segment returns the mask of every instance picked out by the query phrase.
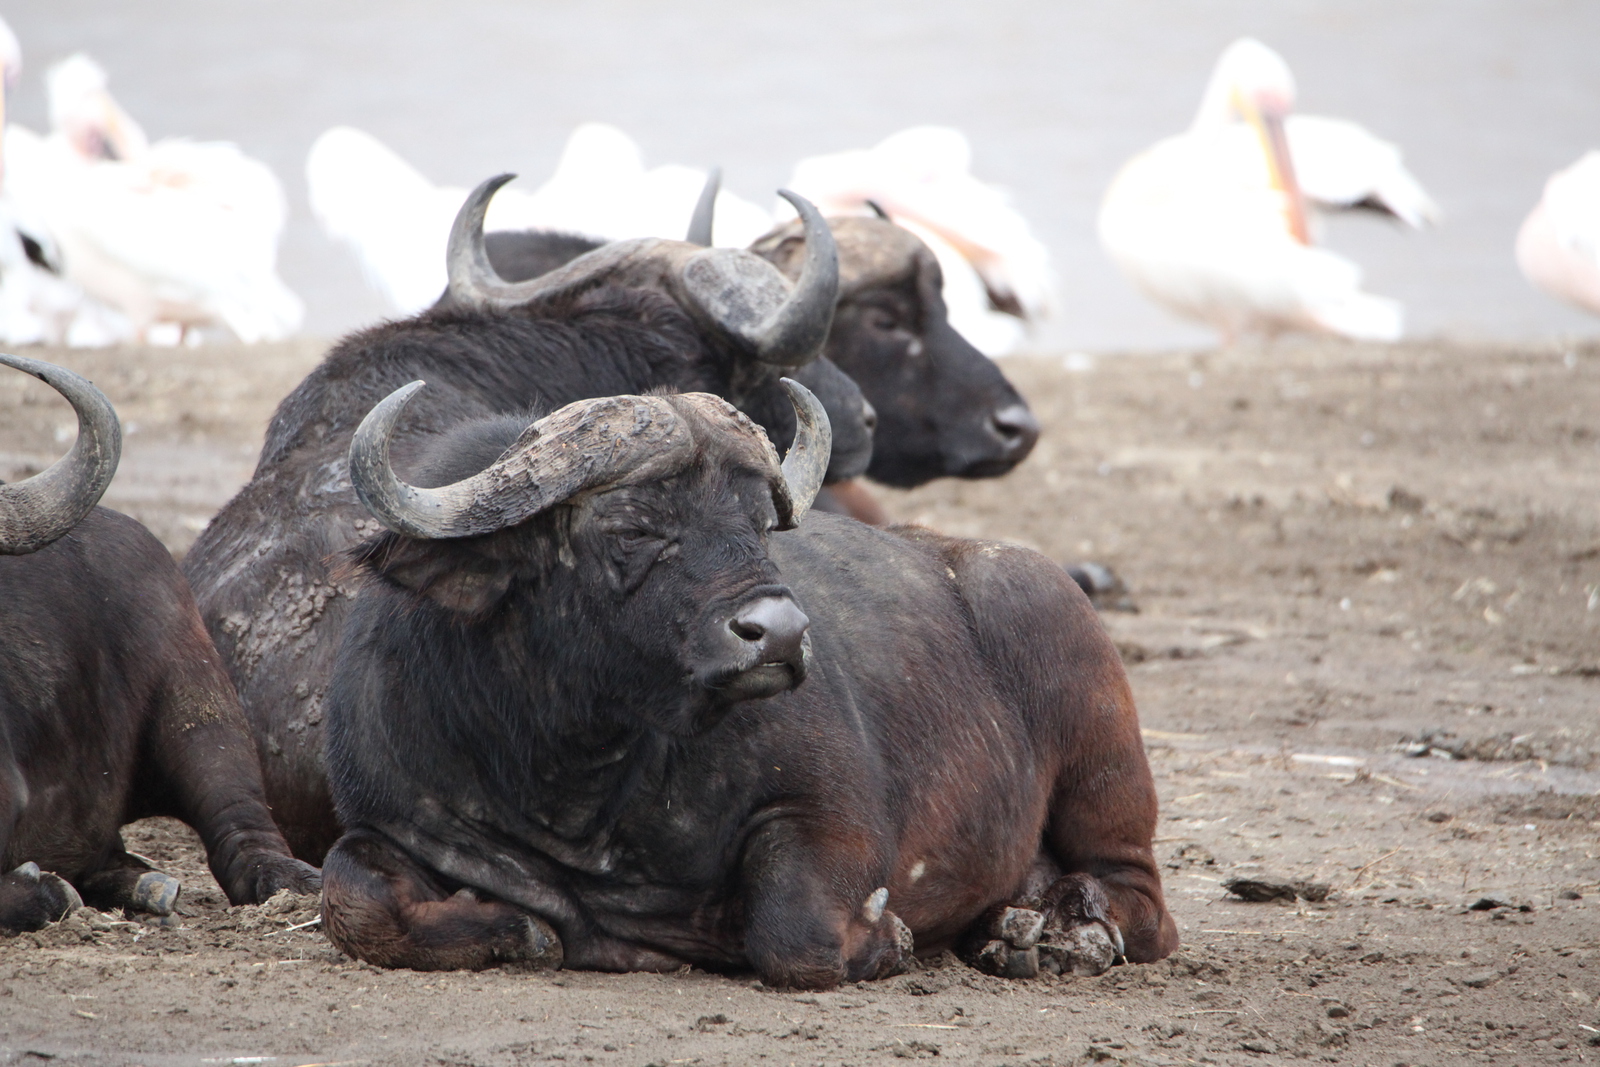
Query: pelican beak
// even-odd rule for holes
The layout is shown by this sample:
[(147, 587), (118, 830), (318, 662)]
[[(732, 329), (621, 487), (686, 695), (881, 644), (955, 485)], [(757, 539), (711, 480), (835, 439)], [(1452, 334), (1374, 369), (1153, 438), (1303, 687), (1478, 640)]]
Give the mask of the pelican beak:
[(1267, 159), (1272, 187), (1283, 195), (1286, 205), (1286, 220), (1291, 236), (1302, 245), (1311, 245), (1304, 195), (1298, 183), (1287, 139), (1285, 125), (1288, 109), (1275, 102), (1258, 103), (1243, 93), (1235, 93), (1235, 107), (1257, 132)]

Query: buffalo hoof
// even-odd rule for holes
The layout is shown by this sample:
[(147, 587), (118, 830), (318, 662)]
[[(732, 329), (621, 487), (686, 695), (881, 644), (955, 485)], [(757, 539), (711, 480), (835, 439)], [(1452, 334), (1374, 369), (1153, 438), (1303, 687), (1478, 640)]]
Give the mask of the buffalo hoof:
[(522, 929), (494, 946), (494, 957), (497, 961), (512, 965), (512, 969), (520, 971), (560, 970), (564, 961), (564, 949), (559, 937), (553, 928), (538, 918), (527, 915)]
[(999, 977), (1013, 979), (1035, 978), (1040, 972), (1040, 952), (1037, 946), (1021, 950), (1000, 939), (993, 939), (980, 949), (973, 963), (980, 970)]
[(990, 912), (974, 931), (976, 951), (969, 954), (968, 962), (979, 970), (1004, 978), (1035, 978), (1040, 970), (1039, 942), (1045, 926), (1045, 916), (1037, 910), (1009, 906)]
[(1008, 907), (1001, 914), (991, 931), (994, 935), (1017, 949), (1026, 950), (1038, 944), (1044, 928), (1044, 917), (1042, 913), (1031, 909)]
[(1044, 969), (1060, 975), (1093, 976), (1104, 973), (1123, 957), (1124, 947), (1121, 935), (1114, 925), (1092, 920), (1063, 930), (1052, 930), (1049, 937), (1039, 945), (1040, 964)]
[(885, 954), (884, 962), (877, 977), (885, 978), (907, 973), (917, 968), (917, 962), (914, 952), (915, 944), (912, 931), (898, 916), (891, 912), (886, 912), (882, 918), (889, 928), (889, 934), (894, 947), (893, 951)]
[(255, 875), (254, 898), (240, 903), (261, 903), (267, 901), (279, 892), (286, 889), (299, 896), (319, 896), (322, 888), (322, 875), (319, 869), (290, 856), (273, 855), (264, 858)]
[(42, 871), (36, 863), (27, 862), (0, 878), (0, 929), (21, 932), (36, 930), (67, 917), (82, 907), (83, 903), (78, 891), (68, 882), (56, 874)]
[(129, 896), (128, 902), (130, 906), (155, 915), (164, 916), (171, 914), (181, 890), (181, 883), (171, 876), (158, 871), (147, 871), (139, 876)]

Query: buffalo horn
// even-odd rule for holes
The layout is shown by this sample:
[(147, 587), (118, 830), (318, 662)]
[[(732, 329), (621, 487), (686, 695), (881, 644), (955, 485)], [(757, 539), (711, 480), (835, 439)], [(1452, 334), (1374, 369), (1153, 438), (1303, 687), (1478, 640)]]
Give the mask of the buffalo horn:
[(488, 206), (496, 191), (514, 178), (514, 174), (503, 174), (484, 181), (467, 196), (453, 223), (447, 248), (447, 302), (460, 307), (505, 309), (524, 305), (538, 297), (568, 291), (619, 267), (656, 242), (648, 239), (613, 241), (541, 276), (515, 283), (506, 282), (493, 267), (485, 246), (483, 227)]
[(0, 362), (40, 379), (61, 394), (74, 408), (79, 424), (77, 440), (69, 453), (40, 473), (16, 484), (0, 484), (0, 554), (21, 555), (37, 551), (66, 534), (96, 505), (110, 483), (119, 463), (121, 442), (120, 423), (110, 403), (102, 393), (83, 377), (48, 363), (9, 354), (0, 354)]
[(783, 479), (789, 499), (789, 514), (785, 528), (796, 528), (810, 507), (823, 483), (832, 451), (831, 427), (828, 417), (820, 401), (809, 389), (786, 376), (780, 380), (788, 392), (796, 414), (797, 426), (794, 440), (781, 465)]
[(458, 212), (452, 225), (447, 248), (447, 292), (453, 303), (470, 307), (482, 306), (494, 302), (512, 287), (501, 278), (492, 266), (484, 243), (483, 228), (488, 205), (497, 190), (515, 178), (515, 174), (507, 173), (490, 178), (479, 184), (468, 196)]
[(611, 482), (651, 461), (664, 460), (693, 445), (686, 425), (660, 397), (628, 396), (600, 398), (572, 403), (530, 425), (501, 457), (480, 472), (450, 485), (427, 489), (407, 484), (392, 470), (389, 440), (404, 408), (425, 383), (416, 380), (390, 394), (370, 411), (355, 432), (349, 451), (350, 479), (365, 507), (390, 530), (418, 539), (462, 538), (490, 533), (519, 523), (585, 489)]
[(838, 258), (832, 232), (816, 208), (807, 200), (785, 189), (778, 193), (796, 207), (801, 217), (805, 241), (805, 257), (799, 277), (791, 289), (760, 257), (729, 250), (710, 250), (695, 255), (686, 263), (680, 276), (686, 293), (703, 315), (726, 333), (735, 337), (762, 362), (793, 369), (812, 361), (821, 350), (830, 329), (838, 288)]
[[(676, 271), (684, 296), (708, 325), (733, 338), (760, 361), (785, 368), (804, 366), (818, 355), (830, 330), (838, 288), (838, 257), (831, 230), (813, 205), (790, 191), (779, 190), (801, 215), (806, 248), (800, 276), (792, 287), (770, 263), (742, 250), (707, 248), (689, 256)], [(493, 268), (484, 245), (483, 224), (489, 201), (515, 175), (505, 174), (484, 181), (466, 198), (452, 226), (447, 253), (447, 298), (456, 306), (509, 308), (580, 285), (617, 268), (637, 269), (637, 259), (664, 255), (671, 263), (673, 243), (641, 239), (611, 242), (543, 276), (517, 283), (506, 283)]]
[(720, 190), (721, 167), (714, 167), (709, 172), (693, 212), (685, 239), (686, 243), (707, 247), (711, 247), (713, 243), (713, 226), (715, 211), (715, 202)]

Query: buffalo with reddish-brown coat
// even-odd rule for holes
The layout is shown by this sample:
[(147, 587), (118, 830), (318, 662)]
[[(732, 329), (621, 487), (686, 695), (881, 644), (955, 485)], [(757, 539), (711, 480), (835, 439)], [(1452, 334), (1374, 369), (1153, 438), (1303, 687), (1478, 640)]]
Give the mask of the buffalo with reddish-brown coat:
[[(815, 988), (897, 972), (916, 953), (954, 947), (993, 973), (1100, 972), (1121, 954), (1138, 963), (1162, 958), (1178, 943), (1151, 850), (1157, 803), (1123, 666), (1083, 593), (1057, 565), (1025, 549), (905, 528), (881, 530), (819, 513), (785, 534), (799, 509), (740, 427), (706, 416), (705, 400), (660, 398), (690, 426), (695, 446), (549, 497), (498, 529), (381, 536), (360, 551), (367, 579), (350, 618), (330, 694), (329, 750), (335, 796), (349, 832), (327, 857), (324, 926), (343, 950), (384, 965), (439, 969), (527, 959), (596, 969), (751, 968), (773, 985)], [(511, 482), (484, 467), (519, 469), (524, 449), (592, 457), (599, 445), (572, 443), (549, 424), (472, 425), (440, 444), (421, 485), (449, 486), (459, 499)], [(756, 602), (805, 612), (775, 627), (746, 626)], [(743, 650), (739, 641), (768, 645), (783, 628), (783, 654)], [(563, 409), (562, 424), (592, 427), (595, 419)], [(547, 470), (529, 484), (560, 484)]]

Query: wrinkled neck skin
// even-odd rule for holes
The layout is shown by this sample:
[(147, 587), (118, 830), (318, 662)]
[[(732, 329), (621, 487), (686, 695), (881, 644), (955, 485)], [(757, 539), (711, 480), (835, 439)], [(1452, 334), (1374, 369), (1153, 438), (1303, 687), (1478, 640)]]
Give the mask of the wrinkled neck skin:
[[(528, 839), (575, 866), (587, 866), (572, 850), (599, 843), (644, 782), (659, 778), (671, 740), (665, 731), (648, 724), (707, 715), (709, 701), (692, 683), (636, 649), (617, 649), (615, 637), (584, 622), (593, 615), (558, 578), (534, 597), (513, 597), (483, 620), (467, 620), (410, 591), (391, 588), (369, 594), (374, 602), (360, 604), (351, 625), (359, 632), (373, 615), (387, 618), (382, 647), (372, 648), (373, 658), (387, 664), (388, 683), (365, 702), (363, 719), (382, 709), (381, 722), (366, 722), (362, 728), (386, 733), (402, 787), (419, 797), (452, 797), (468, 803), (455, 816), (507, 828), (521, 826)], [(500, 737), (505, 744), (485, 750), (463, 740)], [(538, 752), (537, 763), (514, 759), (518, 753)], [(441, 686), (444, 677), (467, 686)]]

